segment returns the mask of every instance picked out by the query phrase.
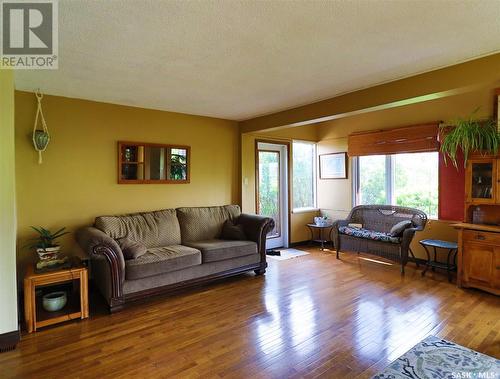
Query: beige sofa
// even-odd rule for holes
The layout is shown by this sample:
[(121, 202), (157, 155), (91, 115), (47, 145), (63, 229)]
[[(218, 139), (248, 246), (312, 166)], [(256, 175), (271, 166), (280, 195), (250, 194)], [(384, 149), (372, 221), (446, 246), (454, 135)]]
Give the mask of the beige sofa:
[[(126, 304), (153, 295), (163, 293), (252, 270), (257, 274), (263, 274), (267, 266), (265, 250), (266, 235), (274, 226), (274, 221), (269, 218), (241, 213), (239, 206), (235, 205), (210, 207), (189, 207), (117, 216), (101, 216), (96, 218), (94, 226), (77, 230), (76, 237), (79, 244), (91, 258), (92, 277), (110, 307), (110, 311), (117, 311)], [(144, 244), (148, 251), (143, 255), (134, 259), (125, 259), (117, 240), (125, 238)], [(223, 225), (227, 219), (241, 225), (247, 240), (224, 240), (220, 238)]]

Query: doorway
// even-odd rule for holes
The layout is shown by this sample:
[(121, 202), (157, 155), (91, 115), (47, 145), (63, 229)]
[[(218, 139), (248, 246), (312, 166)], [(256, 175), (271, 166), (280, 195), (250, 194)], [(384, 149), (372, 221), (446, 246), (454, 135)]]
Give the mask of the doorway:
[(271, 249), (281, 247), (288, 247), (289, 239), (289, 213), (288, 190), (288, 144), (284, 144), (268, 142), (257, 142), (256, 157), (256, 213), (260, 215), (273, 218), (275, 222), (275, 228), (267, 235), (266, 249)]

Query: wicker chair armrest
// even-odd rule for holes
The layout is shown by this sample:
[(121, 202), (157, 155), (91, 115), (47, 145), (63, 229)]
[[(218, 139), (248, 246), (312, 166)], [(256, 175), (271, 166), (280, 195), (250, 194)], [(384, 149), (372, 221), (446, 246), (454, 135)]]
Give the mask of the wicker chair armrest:
[(332, 225), (334, 229), (337, 229), (342, 226), (349, 226), (347, 225), (351, 222), (350, 221), (349, 219), (346, 219), (342, 220), (338, 220), (334, 221)]
[(338, 258), (338, 252), (340, 248), (340, 240), (339, 227), (346, 226), (351, 222), (350, 219), (345, 219), (343, 220), (337, 220), (333, 222), (332, 227), (331, 234), (332, 240), (336, 250), (337, 250), (337, 260)]
[(417, 226), (419, 227), (414, 227), (405, 229), (402, 236), (401, 243), (402, 251), (406, 251), (407, 252), (411, 242), (416, 232), (421, 231), (424, 229), (422, 226)]

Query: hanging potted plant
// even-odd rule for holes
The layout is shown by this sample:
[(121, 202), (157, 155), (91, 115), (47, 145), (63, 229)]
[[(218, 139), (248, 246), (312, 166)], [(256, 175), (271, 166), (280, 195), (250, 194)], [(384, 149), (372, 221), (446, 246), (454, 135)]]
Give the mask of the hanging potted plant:
[(54, 260), (58, 258), (58, 254), (60, 249), (60, 245), (55, 241), (59, 238), (64, 235), (70, 233), (65, 231), (66, 228), (64, 227), (53, 233), (43, 227), (39, 227), (39, 228), (31, 226), (31, 228), (37, 232), (38, 236), (35, 238), (30, 239), (31, 243), (27, 246), (30, 248), (35, 248), (40, 260), (43, 261)]
[(440, 126), (440, 131), (443, 136), (440, 149), (444, 156), (445, 163), (447, 163), (447, 158), (451, 160), (454, 166), (458, 168), (457, 159), (459, 152), (462, 151), (465, 165), (470, 154), (475, 153), (480, 153), (484, 155), (489, 154), (497, 155), (500, 139), (500, 135), (498, 131), (498, 126), (495, 120), (491, 119), (478, 119), (474, 117), (477, 110), (468, 118), (460, 118), (456, 120), (450, 125), (444, 125)]

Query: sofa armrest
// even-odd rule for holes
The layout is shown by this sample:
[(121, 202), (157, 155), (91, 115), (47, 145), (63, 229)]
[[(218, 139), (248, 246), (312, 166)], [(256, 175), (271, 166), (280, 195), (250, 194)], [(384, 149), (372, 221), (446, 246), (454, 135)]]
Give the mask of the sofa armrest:
[(106, 280), (110, 282), (111, 292), (111, 296), (110, 303), (119, 301), (123, 294), (123, 283), (125, 279), (125, 260), (121, 249), (116, 241), (98, 229), (93, 227), (84, 227), (76, 231), (76, 239), (78, 243), (91, 259), (105, 259), (109, 267), (110, 278), (102, 278), (99, 280)]
[(238, 219), (238, 221), (243, 227), (245, 233), (248, 239), (257, 243), (259, 252), (265, 259), (266, 249), (266, 238), (268, 233), (274, 228), (275, 224), (274, 220), (271, 218), (257, 215), (245, 214), (241, 214)]

